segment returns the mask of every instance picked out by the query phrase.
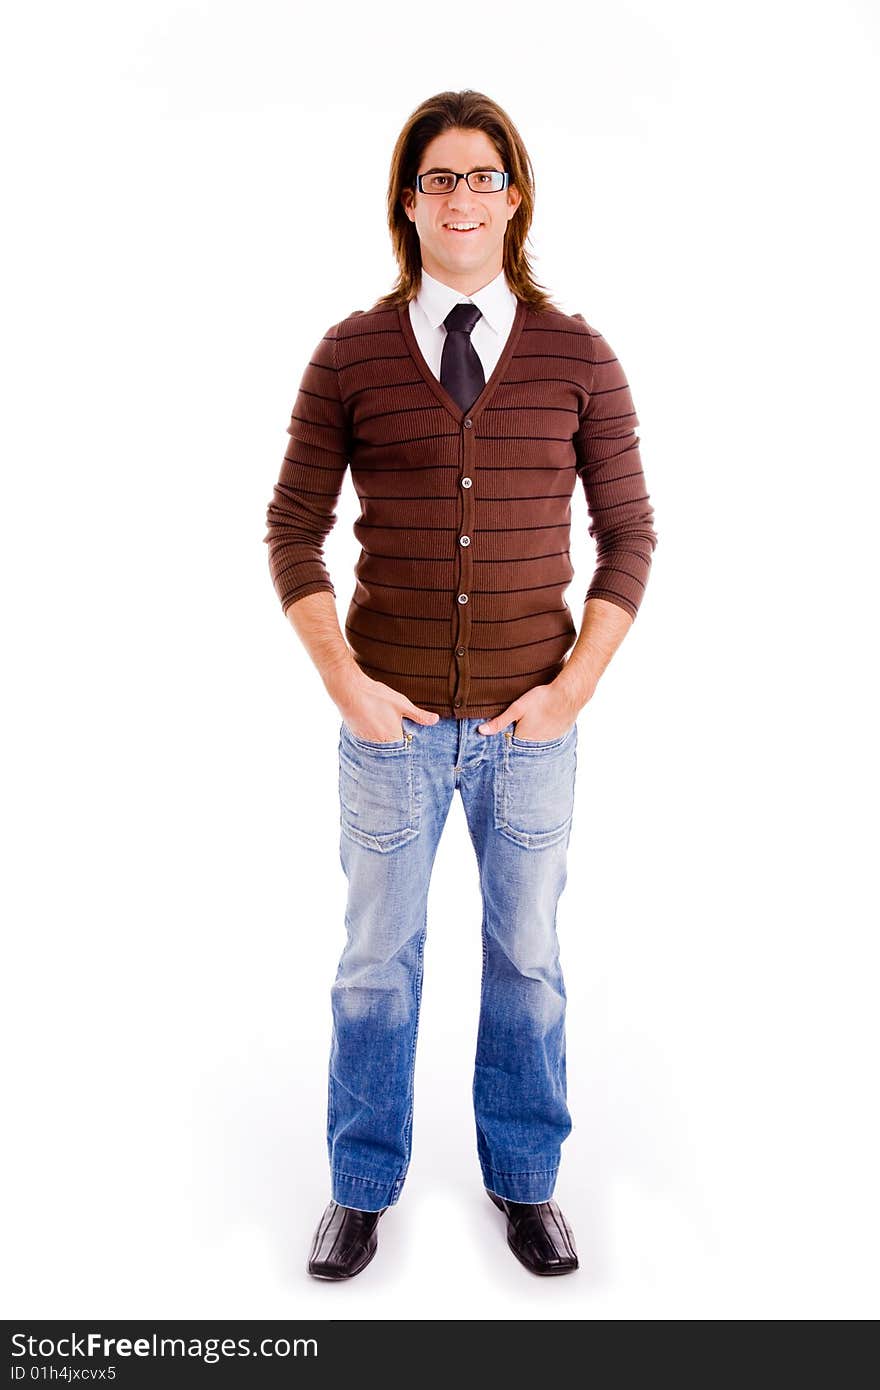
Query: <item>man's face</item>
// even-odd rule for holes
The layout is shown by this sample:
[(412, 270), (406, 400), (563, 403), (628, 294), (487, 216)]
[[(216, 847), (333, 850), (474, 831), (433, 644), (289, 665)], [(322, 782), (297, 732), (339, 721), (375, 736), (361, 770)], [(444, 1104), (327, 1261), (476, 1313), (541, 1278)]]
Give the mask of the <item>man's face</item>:
[[(415, 190), (403, 190), (401, 197), (406, 213), (417, 228), (423, 268), (433, 277), (465, 294), (473, 293), (494, 279), (502, 269), (504, 236), (509, 222), (521, 200), (519, 191), (512, 187), (495, 193), (473, 191), (462, 178), (453, 192), (426, 195)], [(438, 136), (426, 146), (418, 168), (418, 174), (441, 171), (469, 172), (480, 169), (503, 170), (503, 164), (493, 144), (483, 131), (471, 129), (450, 129)], [(449, 223), (479, 223), (475, 230), (451, 231)]]

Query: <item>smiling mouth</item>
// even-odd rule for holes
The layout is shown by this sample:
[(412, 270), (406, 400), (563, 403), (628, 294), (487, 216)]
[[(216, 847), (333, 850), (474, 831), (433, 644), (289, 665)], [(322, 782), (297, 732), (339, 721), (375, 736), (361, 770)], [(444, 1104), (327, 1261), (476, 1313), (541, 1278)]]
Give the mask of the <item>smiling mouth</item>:
[(483, 224), (479, 224), (475, 227), (466, 229), (461, 229), (444, 224), (444, 229), (456, 235), (469, 235), (480, 230)]

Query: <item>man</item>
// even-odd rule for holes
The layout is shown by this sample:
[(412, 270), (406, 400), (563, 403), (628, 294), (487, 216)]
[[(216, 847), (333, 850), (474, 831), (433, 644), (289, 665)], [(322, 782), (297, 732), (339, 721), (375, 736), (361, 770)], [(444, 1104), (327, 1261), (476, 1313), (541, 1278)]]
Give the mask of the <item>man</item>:
[[(530, 164), (520, 136), (504, 111), (481, 93), (468, 91), (431, 97), (410, 116), (393, 151), (388, 219), (400, 271), (395, 291), (329, 328), (305, 370), (288, 429), (291, 437), (267, 517), (270, 569), (279, 598), (342, 716), (339, 738), (340, 854), (348, 882), (347, 941), (333, 988), (327, 1134), (333, 1196), (315, 1231), (308, 1267), (314, 1277), (339, 1280), (359, 1273), (376, 1253), (378, 1219), (399, 1197), (410, 1160), (413, 1084), (428, 889), (435, 853), (455, 789), (460, 791), (479, 866), (483, 908), (483, 974), (473, 1093), (478, 1155), (485, 1191), (505, 1216), (508, 1244), (526, 1268), (539, 1275), (567, 1274), (579, 1265), (573, 1234), (553, 1196), (563, 1141), (572, 1127), (566, 1100), (564, 998), (555, 913), (565, 881), (575, 782), (577, 718), (637, 613), (657, 540), (634, 429), (638, 422), (626, 378), (608, 342), (580, 316), (562, 313), (532, 279), (524, 246), (534, 206)], [(322, 552), (348, 466), (362, 506), (354, 531), (362, 546), (343, 637)], [(578, 636), (563, 594), (573, 576), (569, 553), (571, 495), (579, 477), (585, 491), (598, 555)]]

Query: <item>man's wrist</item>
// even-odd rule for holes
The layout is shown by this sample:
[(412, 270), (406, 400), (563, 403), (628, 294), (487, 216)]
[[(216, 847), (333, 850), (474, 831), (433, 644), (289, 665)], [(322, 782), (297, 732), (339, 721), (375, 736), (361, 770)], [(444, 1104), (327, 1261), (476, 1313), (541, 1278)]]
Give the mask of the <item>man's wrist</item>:
[(328, 693), (337, 705), (365, 677), (350, 651), (323, 669), (321, 674)]
[(589, 663), (570, 659), (551, 684), (571, 708), (574, 717), (591, 699), (598, 683), (598, 675)]

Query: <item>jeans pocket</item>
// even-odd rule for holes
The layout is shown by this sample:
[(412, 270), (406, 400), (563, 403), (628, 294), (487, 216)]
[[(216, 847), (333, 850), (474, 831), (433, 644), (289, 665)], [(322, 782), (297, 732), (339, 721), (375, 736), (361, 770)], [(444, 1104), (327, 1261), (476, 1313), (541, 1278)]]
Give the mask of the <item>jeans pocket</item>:
[(494, 802), (495, 828), (511, 842), (528, 849), (543, 849), (568, 840), (572, 823), (577, 756), (577, 724), (559, 738), (547, 741), (519, 740), (514, 734), (504, 740), (504, 746), (496, 773)]
[(340, 732), (346, 736), (353, 744), (365, 748), (402, 748), (412, 736), (405, 731), (399, 739), (389, 741), (364, 739), (354, 734), (347, 724), (343, 721), (340, 727)]
[(551, 740), (531, 740), (518, 737), (515, 732), (517, 720), (510, 736), (510, 743), (522, 748), (549, 749), (559, 747), (569, 739), (578, 727), (575, 723), (565, 733)]
[(380, 852), (389, 852), (399, 848), (418, 836), (420, 823), (420, 801), (418, 779), (412, 736), (406, 733), (402, 739), (388, 742), (359, 740), (343, 725), (339, 745), (339, 789), (341, 830), (349, 839), (366, 848)]

